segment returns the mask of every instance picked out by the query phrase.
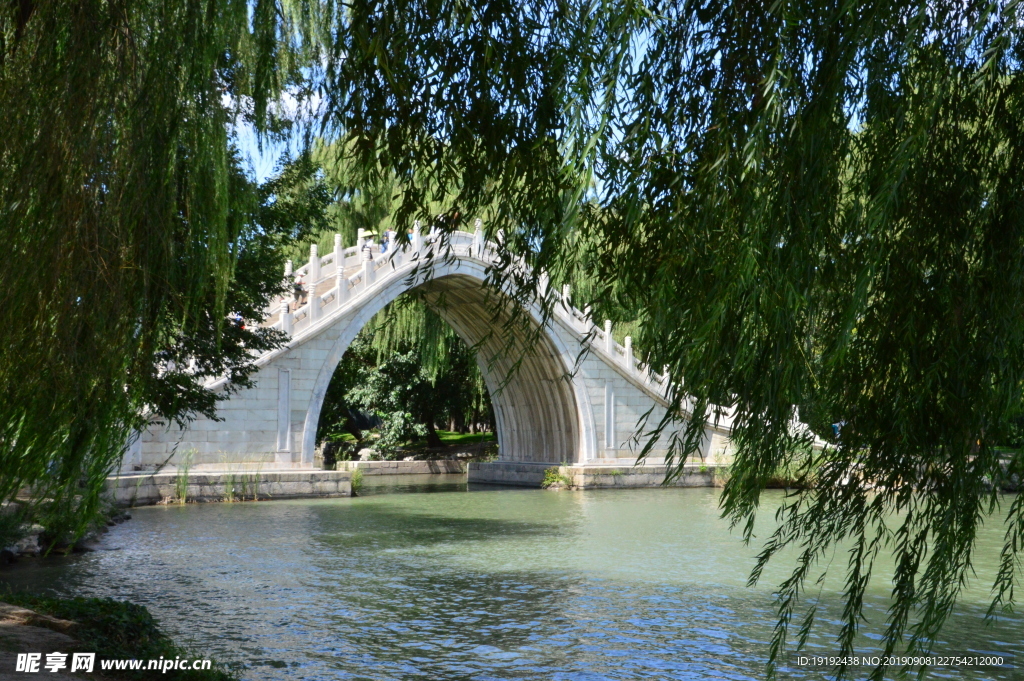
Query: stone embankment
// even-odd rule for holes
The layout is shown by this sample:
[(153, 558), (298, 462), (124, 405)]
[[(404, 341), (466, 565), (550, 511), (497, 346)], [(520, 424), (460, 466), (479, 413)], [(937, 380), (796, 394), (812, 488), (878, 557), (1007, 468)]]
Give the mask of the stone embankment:
[[(664, 465), (621, 466), (609, 465), (584, 465), (555, 466), (560, 474), (570, 482), (573, 489), (638, 488), (661, 487), (669, 468)], [(546, 471), (553, 467), (549, 464), (517, 462), (470, 462), (468, 470), (468, 482), (473, 483), (536, 487), (542, 486)], [(668, 486), (679, 487), (716, 487), (723, 486), (728, 466), (709, 464), (685, 464), (683, 474), (674, 479)]]
[(404, 475), (427, 474), (461, 474), (466, 472), (468, 463), (457, 460), (415, 460), (413, 461), (345, 461), (336, 463), (338, 469), (350, 471), (360, 470), (365, 475)]
[(152, 505), (161, 503), (234, 501), (351, 496), (351, 473), (347, 471), (301, 470), (283, 470), (273, 471), (244, 469), (228, 471), (189, 471), (125, 474), (107, 479), (107, 491), (111, 501), (122, 506)]
[(32, 558), (47, 554), (66, 554), (93, 550), (95, 543), (107, 528), (130, 519), (131, 515), (123, 510), (111, 509), (102, 517), (97, 520), (97, 524), (87, 531), (83, 537), (72, 543), (56, 540), (53, 532), (49, 532), (45, 526), (23, 516), (21, 522), (17, 519), (22, 501), (8, 502), (0, 508), (0, 514), (5, 516), (0, 521), (7, 525), (9, 531), (12, 526), (18, 526), (13, 535), (18, 538), (5, 546), (0, 546), (0, 566), (18, 562), (18, 558)]

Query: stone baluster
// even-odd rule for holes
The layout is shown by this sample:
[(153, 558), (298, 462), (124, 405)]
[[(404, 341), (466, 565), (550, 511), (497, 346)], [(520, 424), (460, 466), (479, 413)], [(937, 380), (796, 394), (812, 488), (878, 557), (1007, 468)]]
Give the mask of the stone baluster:
[(478, 217), (475, 221), (475, 227), (473, 245), (473, 255), (478, 258), (482, 259), (484, 243), (482, 227), (482, 222)]
[(364, 256), (363, 263), (363, 286), (364, 290), (370, 285), (374, 276), (373, 249), (371, 243), (370, 248), (364, 248), (363, 251)]
[(285, 264), (285, 270), (284, 274), (285, 278), (290, 278), (293, 274), (293, 265), (292, 260), (287, 260)]
[(629, 372), (632, 372), (634, 368), (633, 364), (632, 341), (631, 336), (626, 336), (624, 340), (624, 355), (623, 360), (626, 367)]
[(316, 285), (313, 281), (307, 284), (308, 291), (307, 295), (308, 303), (308, 314), (311, 324), (321, 317), (321, 302), (320, 297), (316, 292)]
[(336, 294), (336, 299), (338, 302), (338, 307), (340, 308), (348, 298), (348, 281), (345, 275), (343, 267), (339, 267), (336, 272), (335, 278)]
[(310, 247), (310, 257), (308, 269), (308, 274), (309, 282), (311, 286), (317, 282), (320, 278), (320, 262), (318, 254), (318, 248), (316, 244), (312, 244)]
[(571, 310), (570, 300), (571, 296), (571, 289), (569, 284), (564, 284), (562, 288), (562, 301), (564, 306), (567, 310)]
[(605, 350), (608, 355), (614, 357), (614, 340), (612, 334), (612, 324), (611, 320), (605, 320), (604, 324), (605, 340)]
[(334, 243), (334, 260), (337, 273), (342, 273), (344, 269), (344, 252), (342, 246), (342, 239), (340, 234), (335, 234)]
[(282, 301), (280, 310), (281, 320), (281, 330), (286, 334), (291, 335), (293, 328), (293, 318), (289, 303), (286, 301)]

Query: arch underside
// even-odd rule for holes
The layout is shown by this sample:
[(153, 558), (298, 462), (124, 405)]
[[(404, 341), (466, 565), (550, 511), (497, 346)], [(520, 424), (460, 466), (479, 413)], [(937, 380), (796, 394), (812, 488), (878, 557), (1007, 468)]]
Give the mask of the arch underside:
[(501, 460), (509, 461), (558, 463), (576, 461), (579, 448), (579, 422), (577, 405), (561, 358), (545, 332), (536, 328), (536, 323), (526, 314), (518, 315), (515, 325), (510, 325), (509, 300), (504, 297), (502, 309), (496, 305), (498, 293), (484, 288), (480, 281), (467, 275), (454, 274), (432, 280), (417, 287), (428, 305), (451, 326), (464, 342), (476, 351), (476, 358), (494, 407)]

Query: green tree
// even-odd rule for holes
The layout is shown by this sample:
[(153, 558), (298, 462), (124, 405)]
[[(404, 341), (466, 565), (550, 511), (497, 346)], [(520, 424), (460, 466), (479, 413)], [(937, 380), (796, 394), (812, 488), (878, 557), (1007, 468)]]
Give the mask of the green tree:
[[(370, 187), (381, 174), (395, 180), (395, 224), (435, 218), (442, 200), (446, 231), (479, 214), (508, 248), (507, 260), (491, 271), (492, 282), (528, 302), (544, 269), (555, 282), (574, 280), (581, 265), (578, 240), (592, 245), (596, 303), (609, 296), (638, 319), (639, 341), (654, 366), (668, 365), (678, 386), (675, 405), (694, 404), (687, 437), (673, 443), (678, 466), (696, 447), (717, 406), (733, 410), (738, 455), (723, 501), (725, 513), (749, 533), (765, 481), (808, 444), (809, 434), (791, 427), (795, 404), (809, 405), (817, 423), (846, 420), (841, 439), (809, 459), (821, 483), (788, 499), (761, 563), (789, 545), (801, 552), (797, 570), (779, 591), (780, 623), (771, 653), (777, 661), (806, 579), (839, 540), (851, 543), (841, 652), (850, 652), (875, 556), (890, 551), (899, 565), (884, 648), (929, 646), (968, 577), (977, 525), (1024, 468), (1024, 455), (996, 448), (1014, 437), (1024, 405), (1024, 258), (1021, 8), (1015, 0), (986, 3), (873, 1), (512, 3), (386, 0), (335, 5), (285, 1), (248, 3), (9, 3), (1, 10), (0, 219), (7, 242), (0, 290), (14, 292), (2, 309), (0, 384), (5, 492), (42, 477), (50, 451), (73, 469), (83, 461), (109, 462), (141, 400), (134, 382), (124, 391), (124, 377), (147, 374), (162, 309), (190, 321), (212, 285), (221, 319), (230, 273), (225, 90), (265, 130), (287, 130), (267, 119), (273, 93), (291, 84), (300, 99), (317, 87), (321, 112), (303, 132), (346, 142), (334, 151), (359, 171), (353, 186)], [(1024, 498), (1004, 509), (1009, 527), (993, 607), (1012, 604), (1024, 534)], [(513, 256), (526, 260), (529, 273), (512, 268)]]
[[(488, 209), (488, 228), (533, 267), (531, 278), (507, 266), (495, 268), (493, 279), (528, 300), (542, 268), (556, 281), (571, 280), (581, 262), (574, 243), (589, 242), (603, 293), (638, 315), (638, 342), (654, 366), (667, 365), (678, 386), (674, 406), (694, 405), (685, 437), (672, 442), (677, 473), (720, 407), (733, 411), (738, 458), (722, 498), (725, 513), (750, 538), (761, 491), (778, 468), (792, 464), (815, 469), (818, 485), (788, 498), (754, 572), (786, 546), (798, 550), (798, 568), (779, 590), (780, 623), (770, 653), (778, 661), (806, 581), (840, 541), (850, 543), (840, 652), (849, 653), (862, 618), (861, 600), (879, 551), (893, 554), (898, 566), (883, 648), (919, 650), (932, 643), (968, 577), (978, 522), (1001, 505), (1008, 524), (1002, 569), (995, 584), (994, 609), (1012, 604), (1024, 534), (1024, 499), (1000, 497), (1000, 487), (1020, 478), (1024, 455), (997, 448), (1011, 438), (1024, 406), (1024, 225), (1020, 216), (1024, 147), (1021, 6), (1013, 1), (987, 3), (805, 2), (787, 3), (555, 3), (525, 7), (401, 2), (361, 5), (325, 24), (325, 53), (344, 54), (330, 82), (332, 126), (360, 139), (354, 150), (366, 168), (389, 167), (400, 180), (400, 217), (413, 217), (431, 192), (449, 197), (450, 217)], [(799, 462), (813, 435), (792, 425), (798, 403), (814, 412), (816, 424), (845, 421), (841, 439)], [(813, 622), (812, 608), (799, 628), (802, 642)], [(367, 42), (390, 46), (385, 50), (360, 50)]]
[(279, 89), (293, 80), (273, 44), (278, 33), (274, 14), (261, 2), (250, 23), (248, 2), (95, 2), (22, 2), (0, 6), (0, 194), (0, 232), (6, 245), (0, 258), (0, 289), (6, 292), (0, 311), (0, 499), (7, 500), (24, 487), (73, 511), (63, 514), (73, 525), (95, 509), (104, 478), (121, 457), (129, 434), (151, 413), (173, 418), (209, 409), (212, 397), (200, 388), (205, 375), (224, 372), (243, 382), (249, 360), (241, 344), (260, 350), (275, 342), (271, 334), (227, 325), (231, 311), (259, 317), (260, 300), (274, 287), (275, 279), (251, 280), (275, 254), (263, 247), (253, 214), (260, 202), (251, 183), (244, 181), (230, 138), (232, 122), (244, 116), (266, 130), (283, 129), (266, 105)]

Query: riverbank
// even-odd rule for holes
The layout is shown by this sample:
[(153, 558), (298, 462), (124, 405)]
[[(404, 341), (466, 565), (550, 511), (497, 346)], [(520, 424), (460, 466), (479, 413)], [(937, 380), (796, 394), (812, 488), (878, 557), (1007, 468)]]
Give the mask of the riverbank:
[[(106, 598), (47, 598), (20, 592), (0, 593), (0, 681), (12, 680), (40, 675), (50, 679), (81, 679), (81, 675), (69, 673), (74, 666), (98, 681), (118, 679), (159, 679), (179, 681), (235, 681), (238, 677), (220, 664), (203, 660), (204, 655), (176, 644), (162, 632), (149, 611), (144, 606)], [(18, 668), (18, 655), (39, 653), (37, 670)], [(136, 670), (117, 670), (113, 661), (141, 661), (141, 668)], [(200, 660), (195, 669), (182, 669), (182, 659), (191, 667), (193, 661)], [(157, 661), (156, 669), (150, 669), (150, 660)], [(84, 653), (76, 662), (75, 653)], [(21, 658), (24, 667), (27, 658)]]
[(548, 487), (551, 480), (557, 478), (558, 482), (556, 487), (582, 490), (675, 487), (722, 487), (728, 473), (728, 465), (693, 463), (683, 465), (683, 471), (666, 485), (665, 480), (670, 468), (663, 464), (650, 464), (636, 465), (632, 462), (560, 465), (526, 462), (500, 462), (470, 462), (468, 468), (468, 479), (469, 483), (537, 487)]
[[(227, 470), (199, 469), (183, 469), (167, 472), (142, 472), (119, 475), (108, 478), (107, 491), (112, 502), (121, 506), (141, 506), (158, 504), (337, 497), (351, 496), (353, 492), (353, 476), (456, 475), (467, 474), (469, 483), (509, 486), (542, 487), (549, 470), (556, 470), (566, 486), (574, 489), (629, 488), (655, 488), (663, 486), (669, 468), (663, 464), (651, 463), (636, 466), (632, 459), (561, 465), (547, 463), (489, 461), (453, 458), (449, 459), (398, 461), (338, 461), (335, 470), (305, 469), (266, 469), (240, 465)], [(682, 474), (674, 478), (667, 486), (688, 487), (721, 487), (728, 474), (728, 467), (721, 464), (685, 464)]]

